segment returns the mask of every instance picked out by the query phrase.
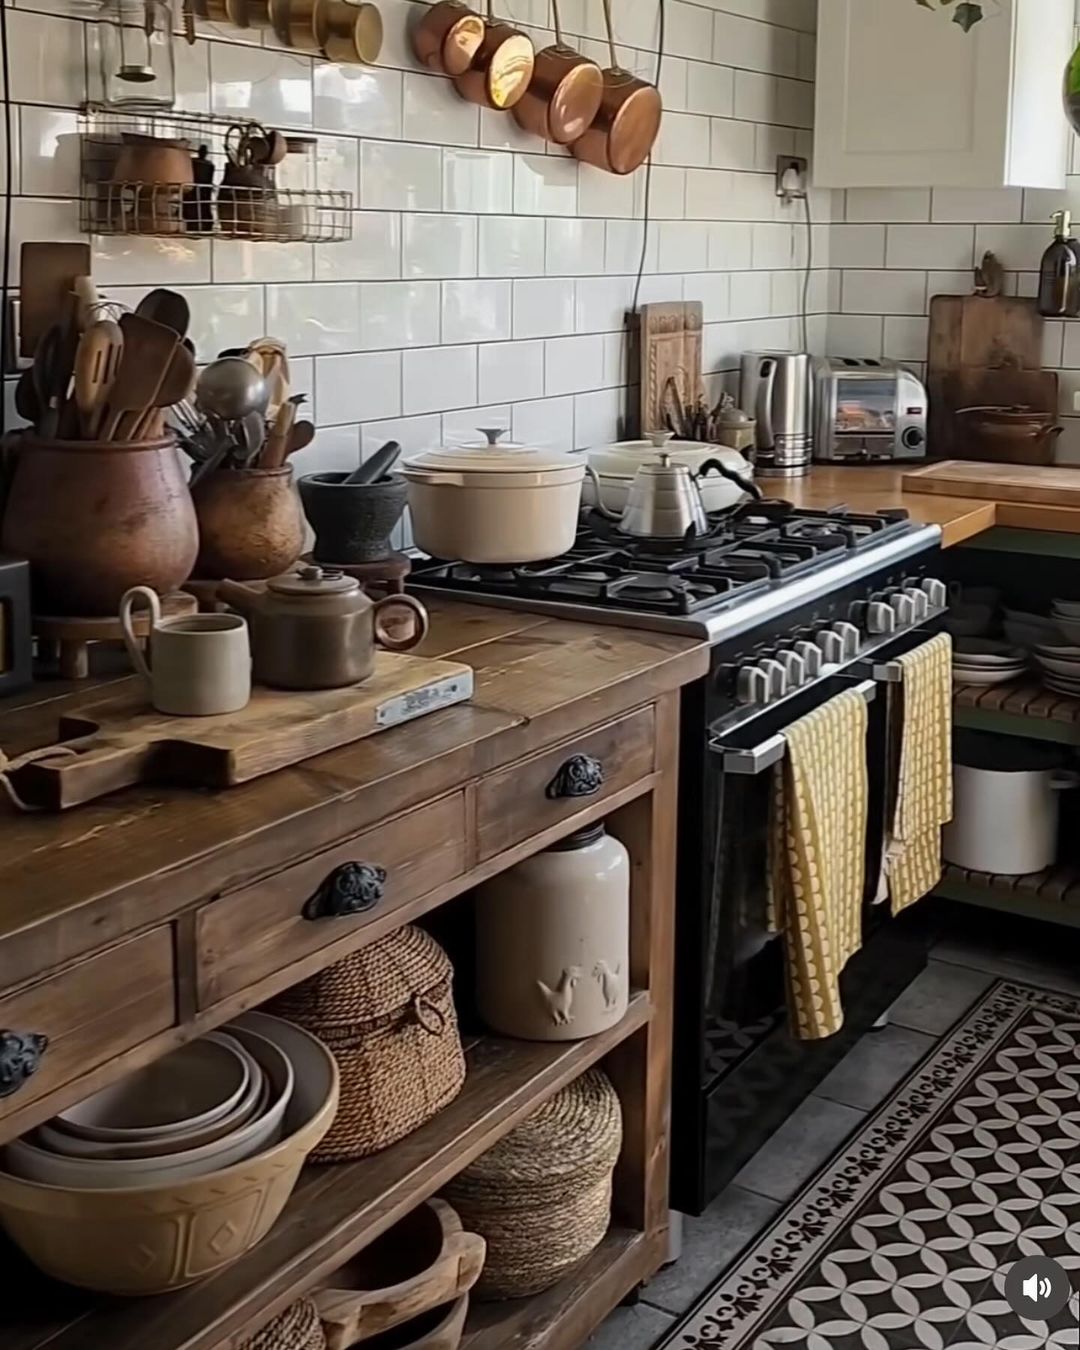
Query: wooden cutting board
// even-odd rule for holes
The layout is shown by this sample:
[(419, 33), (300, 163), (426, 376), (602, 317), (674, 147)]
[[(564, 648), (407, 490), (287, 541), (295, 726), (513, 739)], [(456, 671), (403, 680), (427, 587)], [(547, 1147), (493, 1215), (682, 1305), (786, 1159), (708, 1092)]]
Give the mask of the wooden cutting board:
[(88, 693), (86, 703), (60, 718), (57, 744), (77, 752), (40, 760), (15, 769), (10, 776), (17, 793), (30, 805), (59, 811), (141, 782), (216, 789), (237, 785), (472, 697), (473, 669), (457, 662), (378, 652), (374, 674), (360, 686), (324, 691), (284, 691), (255, 686), (249, 706), (237, 713), (202, 718), (166, 716), (149, 707), (141, 681), (126, 682), (122, 692), (105, 698)]
[(640, 434), (667, 426), (664, 405), (664, 393), (669, 379), (673, 380), (684, 408), (689, 409), (703, 396), (702, 351), (703, 304), (699, 300), (648, 304), (641, 306), (639, 335), (640, 351)]
[(902, 476), (902, 491), (1008, 502), (1080, 508), (1080, 469), (1061, 466), (1020, 466), (979, 462), (951, 461), (914, 470)]

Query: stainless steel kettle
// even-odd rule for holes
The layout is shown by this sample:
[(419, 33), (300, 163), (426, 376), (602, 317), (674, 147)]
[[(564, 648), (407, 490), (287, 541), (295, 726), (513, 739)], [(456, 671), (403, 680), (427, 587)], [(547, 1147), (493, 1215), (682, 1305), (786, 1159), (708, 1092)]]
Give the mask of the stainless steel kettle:
[(739, 475), (716, 459), (707, 460), (696, 475), (687, 465), (672, 461), (669, 451), (661, 450), (656, 461), (640, 465), (631, 483), (625, 507), (621, 514), (602, 505), (599, 483), (591, 466), (586, 470), (593, 480), (598, 510), (607, 518), (618, 521), (620, 530), (633, 537), (674, 540), (706, 535), (711, 527), (702, 500), (698, 480), (714, 470), (736, 483), (754, 499), (760, 500), (763, 494), (755, 484)]
[(762, 476), (797, 477), (809, 473), (812, 454), (812, 404), (811, 358), (807, 353), (747, 352), (741, 358), (739, 404), (756, 418), (756, 440), (755, 471)]

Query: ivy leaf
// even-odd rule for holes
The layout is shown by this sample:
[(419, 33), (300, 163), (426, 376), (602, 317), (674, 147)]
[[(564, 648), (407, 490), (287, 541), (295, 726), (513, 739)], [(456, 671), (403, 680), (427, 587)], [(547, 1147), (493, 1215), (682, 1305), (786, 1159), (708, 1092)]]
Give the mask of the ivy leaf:
[(953, 17), (953, 22), (959, 24), (966, 33), (984, 17), (982, 5), (966, 0), (958, 5)]

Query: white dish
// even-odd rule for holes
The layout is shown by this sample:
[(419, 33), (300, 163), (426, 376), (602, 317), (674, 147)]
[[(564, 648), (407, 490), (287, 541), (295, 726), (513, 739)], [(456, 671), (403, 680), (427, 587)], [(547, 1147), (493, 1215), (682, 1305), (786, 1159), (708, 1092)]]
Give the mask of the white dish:
[(1052, 614), (1061, 614), (1068, 618), (1080, 618), (1080, 601), (1069, 601), (1058, 599), (1054, 599), (1051, 603), (1051, 610)]
[(1080, 646), (1044, 643), (1038, 645), (1033, 649), (1033, 653), (1037, 658), (1041, 656), (1050, 657), (1056, 659), (1069, 660), (1080, 662)]
[(954, 666), (953, 671), (953, 683), (981, 686), (992, 686), (1008, 682), (1018, 678), (1025, 672), (1023, 667), (1002, 670), (974, 669), (958, 668)]
[(1042, 670), (1061, 677), (1070, 678), (1080, 681), (1080, 662), (1063, 660), (1036, 655), (1035, 659)]
[(1057, 620), (1057, 626), (1059, 630), (1068, 643), (1074, 645), (1080, 644), (1080, 619), (1076, 619), (1070, 620), (1062, 618)]
[(1075, 686), (1066, 684), (1059, 684), (1049, 679), (1044, 682), (1044, 687), (1051, 692), (1057, 693), (1070, 698), (1080, 699), (1080, 685)]
[(954, 658), (992, 658), (998, 660), (1006, 659), (1015, 661), (1024, 659), (1025, 652), (1004, 641), (985, 638), (961, 638), (954, 645)]

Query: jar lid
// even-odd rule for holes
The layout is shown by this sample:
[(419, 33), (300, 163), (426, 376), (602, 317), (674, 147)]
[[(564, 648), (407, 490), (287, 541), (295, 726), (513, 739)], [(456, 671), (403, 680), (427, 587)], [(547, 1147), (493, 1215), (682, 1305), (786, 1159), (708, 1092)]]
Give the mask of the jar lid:
[(292, 572), (273, 578), (267, 582), (267, 588), (275, 593), (293, 595), (312, 595), (349, 594), (360, 590), (359, 583), (356, 579), (347, 576), (339, 569), (314, 565), (305, 565)]
[(604, 822), (600, 821), (582, 828), (561, 840), (549, 846), (546, 851), (553, 852), (574, 851), (585, 848), (605, 836)]

